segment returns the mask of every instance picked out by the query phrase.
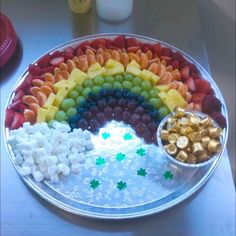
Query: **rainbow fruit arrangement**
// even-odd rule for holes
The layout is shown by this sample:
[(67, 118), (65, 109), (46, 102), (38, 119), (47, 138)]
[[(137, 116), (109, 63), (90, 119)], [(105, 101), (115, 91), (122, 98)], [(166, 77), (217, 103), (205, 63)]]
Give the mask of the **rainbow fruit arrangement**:
[(137, 40), (120, 35), (112, 39), (98, 38), (90, 42), (85, 41), (73, 48), (69, 46), (63, 50), (44, 55), (35, 64), (30, 65), (25, 79), (17, 88), (13, 99), (6, 111), (6, 125), (10, 130), (19, 128), (26, 122), (34, 123), (50, 122), (54, 120), (68, 123), (72, 129), (76, 128), (87, 129), (94, 133), (108, 121), (113, 119), (126, 122), (134, 128), (138, 136), (143, 137), (147, 143), (156, 143), (156, 131), (160, 120), (177, 106), (188, 109), (199, 110), (211, 116), (223, 129), (226, 125), (226, 121), (221, 112), (221, 101), (216, 98), (209, 82), (203, 79), (195, 65), (189, 62), (178, 52), (174, 52), (169, 48), (163, 46), (159, 43), (153, 44), (144, 43)]

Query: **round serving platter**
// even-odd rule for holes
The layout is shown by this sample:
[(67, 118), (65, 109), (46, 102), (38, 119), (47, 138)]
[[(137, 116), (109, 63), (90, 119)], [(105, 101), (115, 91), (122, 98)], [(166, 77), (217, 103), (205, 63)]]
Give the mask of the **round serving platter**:
[[(72, 174), (62, 179), (58, 184), (53, 184), (49, 181), (35, 182), (32, 176), (22, 177), (26, 184), (44, 199), (56, 206), (66, 211), (79, 215), (98, 218), (117, 219), (133, 218), (152, 214), (163, 211), (178, 204), (198, 190), (210, 177), (221, 160), (226, 143), (228, 134), (228, 116), (225, 102), (219, 89), (214, 81), (204, 68), (188, 55), (175, 47), (155, 39), (138, 35), (130, 34), (125, 34), (126, 37), (133, 37), (145, 43), (159, 43), (163, 46), (171, 48), (175, 52), (180, 52), (187, 60), (195, 65), (200, 72), (203, 78), (209, 81), (215, 92), (216, 96), (222, 103), (221, 113), (225, 116), (227, 125), (223, 132), (223, 147), (219, 155), (219, 158), (209, 165), (198, 168), (187, 168), (177, 165), (166, 158), (163, 152), (157, 145), (151, 144), (146, 144), (143, 139), (137, 137), (133, 129), (128, 125), (122, 122), (111, 121), (100, 129), (98, 133), (92, 135), (92, 141), (94, 144), (94, 149), (87, 152), (85, 161), (81, 166), (80, 173), (76, 174)], [(69, 46), (75, 47), (82, 42), (87, 40), (91, 41), (97, 38), (107, 38), (112, 39), (119, 34), (97, 34), (83, 37), (70, 41), (51, 50), (46, 53), (51, 53), (58, 50), (63, 50)], [(20, 168), (15, 163), (14, 158), (14, 154), (10, 145), (8, 144), (9, 132), (8, 128), (5, 128), (5, 139), (10, 158), (18, 173)], [(7, 108), (14, 97), (14, 91), (24, 80), (27, 75), (28, 71), (26, 70), (16, 83), (12, 91), (7, 104)]]

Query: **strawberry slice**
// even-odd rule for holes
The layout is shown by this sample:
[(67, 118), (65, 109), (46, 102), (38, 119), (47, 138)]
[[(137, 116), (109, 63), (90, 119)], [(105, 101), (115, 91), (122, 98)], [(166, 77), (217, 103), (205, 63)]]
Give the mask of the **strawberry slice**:
[(55, 58), (51, 59), (50, 64), (53, 66), (58, 66), (62, 63), (64, 62), (65, 58), (61, 56), (59, 57), (53, 57)]
[(188, 77), (185, 81), (185, 83), (190, 91), (195, 92), (196, 90), (195, 84), (193, 78), (192, 77)]
[(216, 122), (222, 129), (226, 127), (226, 120), (225, 118), (220, 112), (216, 111), (214, 113), (213, 111), (210, 115), (212, 119), (216, 121)]
[(154, 46), (152, 44), (144, 43), (142, 46), (142, 51), (145, 53), (150, 50), (151, 51), (153, 52), (154, 50)]
[(121, 49), (126, 49), (126, 40), (124, 35), (120, 35), (116, 37), (115, 37), (112, 42), (112, 45)]
[(210, 88), (207, 94), (208, 95), (215, 95), (215, 91), (211, 88)]
[(5, 122), (5, 126), (9, 128), (11, 125), (14, 115), (15, 112), (10, 108), (7, 108), (6, 111)]
[(175, 60), (170, 63), (170, 64), (173, 68), (174, 69), (178, 69), (179, 67), (179, 61)]
[(76, 53), (77, 58), (78, 57), (82, 55), (84, 55), (84, 53), (82, 49), (78, 47), (77, 46)]
[(21, 113), (15, 112), (14, 115), (10, 128), (11, 129), (16, 129), (22, 126), (24, 122), (24, 117)]
[(30, 74), (34, 76), (40, 76), (42, 73), (42, 69), (37, 65), (30, 64), (28, 68)]
[(70, 53), (63, 52), (62, 54), (62, 58), (63, 56), (65, 61), (66, 61), (70, 59), (73, 59), (74, 55)]
[(90, 44), (91, 47), (97, 50), (100, 46), (105, 46), (106, 42), (106, 39), (104, 38), (100, 38), (93, 40)]
[(220, 100), (215, 97), (216, 96), (211, 95), (207, 95), (204, 100), (202, 104), (202, 108), (203, 112), (204, 112), (208, 114), (209, 114), (215, 111), (219, 111), (220, 113), (221, 109), (221, 104)]
[(83, 42), (77, 46), (76, 51), (77, 53), (78, 48), (82, 50), (84, 53), (86, 49), (86, 46), (90, 46), (90, 45), (89, 41), (85, 41)]
[(196, 73), (198, 73), (198, 69), (197, 69), (196, 65), (195, 65), (191, 63), (189, 63), (191, 74)]
[(61, 52), (57, 50), (58, 51), (54, 51), (51, 55), (52, 58), (56, 57), (60, 57), (61, 56)]
[(141, 48), (137, 46), (132, 46), (134, 47), (128, 47), (127, 50), (128, 52), (132, 52), (135, 53)]
[(127, 48), (130, 47), (134, 47), (138, 46), (138, 43), (136, 39), (134, 38), (127, 38), (126, 41)]
[(105, 47), (109, 49), (112, 44), (112, 40), (110, 39), (104, 39), (106, 40), (105, 45)]
[(171, 49), (166, 47), (163, 47), (161, 50), (161, 55), (163, 56), (172, 57), (173, 53)]
[(40, 68), (44, 68), (49, 66), (50, 65), (50, 61), (52, 57), (51, 56), (50, 54), (47, 54), (45, 55), (38, 60), (37, 63)]
[(74, 55), (75, 53), (75, 49), (74, 48), (69, 46), (70, 47), (65, 48), (63, 52), (64, 53)]
[(182, 79), (185, 80), (190, 76), (190, 67), (189, 66), (185, 66), (180, 70), (181, 76), (182, 74)]
[(185, 59), (182, 54), (178, 52), (174, 52), (172, 56), (172, 60), (176, 60), (180, 62), (185, 62)]
[(16, 88), (15, 92), (17, 93), (20, 89), (21, 90), (26, 91), (29, 86), (28, 82), (25, 80)]
[(50, 66), (43, 68), (43, 73), (52, 73), (53, 74), (55, 66)]
[(201, 79), (195, 79), (195, 84), (196, 90), (197, 92), (201, 92), (207, 94), (210, 88), (210, 83), (208, 81)]
[(200, 75), (197, 73), (192, 73), (193, 80), (194, 79), (202, 79), (201, 75)]
[(202, 103), (206, 95), (203, 93), (194, 93), (193, 92), (191, 101), (194, 103)]
[(153, 45), (153, 49), (154, 53), (158, 55), (159, 57), (161, 54), (161, 49), (162, 51), (161, 45), (162, 44), (158, 43)]
[(22, 102), (22, 97), (25, 95), (24, 90), (20, 89), (15, 93), (15, 95), (12, 101), (13, 102), (17, 102), (15, 101), (21, 100)]

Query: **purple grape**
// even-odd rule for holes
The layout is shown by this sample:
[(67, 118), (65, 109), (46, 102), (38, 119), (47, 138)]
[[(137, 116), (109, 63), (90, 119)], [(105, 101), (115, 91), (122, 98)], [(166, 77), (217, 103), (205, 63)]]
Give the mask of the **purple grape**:
[(118, 104), (117, 103), (116, 99), (112, 98), (107, 101), (109, 102), (107, 102), (110, 107), (114, 107)]
[(126, 107), (126, 100), (122, 98), (123, 99), (119, 99), (118, 101), (118, 105), (121, 107)]
[(97, 103), (97, 104), (100, 109), (104, 109), (105, 108), (107, 104), (105, 100), (99, 100)]
[(92, 116), (92, 112), (88, 111), (87, 111), (82, 115), (87, 119), (85, 120), (90, 120), (91, 119), (93, 115)]
[(101, 112), (99, 112), (99, 114), (98, 112), (96, 116), (98, 120), (98, 121), (102, 123), (103, 125), (105, 123), (107, 119), (106, 120), (106, 116), (105, 113)]
[(142, 121), (147, 124), (150, 122), (151, 122), (152, 119), (151, 118), (148, 114), (144, 114), (142, 117)]
[(142, 136), (145, 131), (147, 131), (147, 127), (144, 123), (140, 121), (141, 122), (137, 122), (139, 123), (135, 126), (135, 130), (138, 135), (138, 136)]
[(149, 144), (150, 143), (152, 142), (152, 135), (149, 131), (145, 131), (142, 136), (144, 138), (145, 142)]
[(78, 123), (78, 127), (84, 130), (84, 129), (88, 129), (88, 123), (86, 119), (82, 118)]
[(139, 106), (138, 106), (135, 111), (135, 113), (140, 114), (138, 115), (143, 115), (144, 113), (145, 112), (143, 107)]
[(91, 133), (92, 132), (96, 132), (100, 126), (99, 122), (95, 119), (93, 119), (95, 118), (91, 119), (89, 123)]
[(157, 125), (153, 122), (152, 122), (147, 125), (149, 130), (152, 132), (156, 132), (157, 130)]
[(141, 116), (140, 118), (140, 115), (136, 114), (133, 114), (130, 119), (129, 122), (129, 123), (133, 126), (137, 125), (140, 120)]
[(113, 111), (114, 113), (114, 119), (119, 120), (117, 121), (121, 120), (122, 116), (122, 108), (118, 106), (116, 107), (115, 107)]
[(99, 111), (99, 110), (96, 106), (92, 106), (94, 107), (91, 107), (90, 111), (94, 117)]
[(104, 108), (104, 111), (106, 115), (106, 116), (108, 119), (112, 118), (113, 113), (113, 109), (111, 107), (107, 106)]
[(122, 115), (122, 118), (124, 122), (128, 122), (131, 116), (131, 113), (128, 111), (124, 111)]
[(127, 105), (127, 108), (131, 111), (133, 111), (136, 107), (136, 103), (133, 101), (129, 101)]

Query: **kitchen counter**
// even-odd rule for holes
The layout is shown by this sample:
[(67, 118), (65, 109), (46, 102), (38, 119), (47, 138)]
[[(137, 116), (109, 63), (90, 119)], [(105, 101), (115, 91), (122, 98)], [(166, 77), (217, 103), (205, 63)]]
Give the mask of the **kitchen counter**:
[[(195, 194), (180, 204), (164, 212), (147, 217), (129, 220), (117, 221), (97, 220), (73, 215), (51, 205), (29, 189), (19, 177), (9, 159), (3, 138), (1, 142), (1, 232), (2, 236), (76, 235), (132, 235), (136, 236), (145, 235), (189, 235), (193, 236), (206, 235), (212, 235), (231, 236), (235, 235), (235, 190), (227, 152), (226, 150), (219, 165), (208, 182)], [(1, 71), (1, 120), (3, 120), (3, 111), (9, 94), (15, 82), (27, 67), (31, 63), (48, 50), (60, 44), (75, 38), (88, 34), (113, 32), (118, 33), (132, 33), (144, 35), (159, 39), (180, 48), (191, 56), (210, 72), (205, 44), (197, 10), (196, 2), (192, 0), (167, 1), (159, 0), (160, 1), (150, 0), (146, 1), (135, 0), (133, 15), (124, 22), (113, 24), (100, 20), (96, 14), (95, 3), (89, 13), (82, 15), (73, 14), (69, 9), (67, 1), (49, 0), (45, 4), (41, 1), (13, 0), (1, 0), (1, 11), (11, 19), (19, 39), (19, 46), (13, 58)]]

